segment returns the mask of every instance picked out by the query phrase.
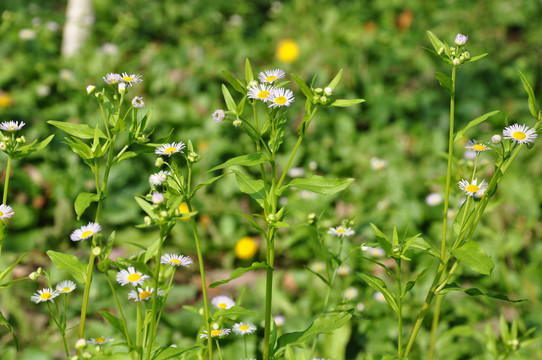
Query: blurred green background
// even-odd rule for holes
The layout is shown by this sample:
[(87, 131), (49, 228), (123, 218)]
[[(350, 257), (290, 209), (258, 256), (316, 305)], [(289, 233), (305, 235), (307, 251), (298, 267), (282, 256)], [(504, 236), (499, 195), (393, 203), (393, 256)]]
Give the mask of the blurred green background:
[[(357, 178), (354, 184), (343, 193), (330, 198), (302, 192), (288, 194), (292, 227), (277, 244), (279, 273), (286, 284), (277, 290), (277, 312), (286, 316), (285, 330), (302, 330), (319, 309), (317, 279), (302, 268), (312, 262), (318, 249), (303, 221), (310, 212), (318, 213), (325, 226), (333, 226), (352, 216), (357, 234), (349, 245), (353, 248), (373, 238), (368, 224), (372, 222), (389, 231), (394, 225), (410, 234), (422, 231), (425, 238), (438, 244), (442, 209), (425, 203), (426, 195), (443, 192), (449, 99), (434, 77), (436, 71), (448, 73), (449, 69), (423, 47), (429, 47), (426, 29), (451, 44), (458, 32), (469, 35), (467, 46), (471, 54), (489, 53), (488, 58), (458, 68), (456, 120), (460, 126), (491, 110), (502, 112), (467, 135), (484, 141), (501, 132), (506, 122), (533, 125), (518, 71), (522, 71), (532, 83), (536, 94), (541, 94), (542, 2), (529, 0), (459, 1), (259, 1), (94, 0), (89, 36), (74, 56), (60, 56), (67, 1), (3, 0), (0, 4), (0, 121), (18, 120), (28, 123), (23, 131), (28, 141), (56, 133), (48, 148), (15, 165), (9, 199), (17, 214), (11, 221), (2, 259), (4, 267), (24, 251), (32, 252), (14, 276), (24, 276), (38, 266), (49, 267), (46, 250), (68, 251), (85, 257), (85, 249), (70, 242), (68, 236), (74, 228), (93, 218), (91, 211), (78, 223), (72, 205), (79, 191), (92, 191), (91, 173), (62, 141), (65, 135), (45, 122), (49, 120), (85, 122), (92, 125), (101, 120), (97, 104), (85, 91), (87, 85), (103, 86), (102, 76), (110, 72), (140, 73), (145, 81), (130, 92), (143, 97), (152, 117), (155, 139), (173, 130), (172, 141), (192, 141), (200, 154), (208, 154), (200, 164), (200, 179), (207, 179), (206, 170), (234, 156), (253, 151), (252, 143), (229, 124), (212, 122), (211, 113), (223, 107), (220, 86), (224, 82), (223, 69), (242, 77), (246, 58), (250, 59), (254, 72), (275, 68), (295, 73), (308, 82), (316, 75), (315, 85), (324, 87), (340, 68), (344, 71), (337, 98), (366, 98), (365, 104), (351, 108), (319, 111), (295, 164), (309, 174)], [(523, 152), (500, 186), (499, 193), (475, 237), (497, 263), (492, 275), (483, 279), (464, 269), (463, 278), (483, 288), (528, 301), (514, 305), (458, 295), (449, 296), (444, 304), (437, 354), (439, 359), (493, 359), (484, 352), (487, 339), (480, 330), (489, 324), (498, 336), (498, 318), (502, 313), (508, 321), (520, 319), (520, 333), (542, 325), (540, 314), (542, 257), (540, 211), (542, 192), (537, 185), (542, 171), (537, 143), (532, 150)], [(210, 272), (251, 263), (235, 258), (234, 247), (240, 237), (254, 235), (244, 221), (228, 212), (248, 210), (253, 205), (239, 192), (232, 176), (207, 189), (196, 200), (201, 230), (206, 238), (204, 253)], [(118, 165), (111, 175), (111, 195), (106, 202), (103, 225), (106, 233), (116, 229), (120, 256), (132, 255), (138, 249), (124, 242), (148, 244), (155, 234), (134, 229), (143, 216), (132, 195), (148, 192), (148, 175), (156, 171), (152, 153)], [(394, 313), (374, 299), (371, 290), (358, 278), (341, 281), (336, 297), (350, 284), (361, 290), (357, 301), (366, 307), (340, 334), (346, 358), (375, 359), (394, 350)], [(50, 359), (49, 354), (33, 352), (41, 347), (54, 356), (54, 329), (48, 328), (41, 308), (28, 301), (37, 284), (26, 283), (0, 293), (2, 311), (17, 327), (23, 350), (20, 359)], [(179, 280), (179, 291), (163, 335), (166, 342), (188, 344), (197, 332), (198, 318), (178, 308), (184, 304), (199, 303), (195, 269)], [(179, 224), (169, 247), (193, 256), (194, 248), (189, 229)], [(292, 146), (303, 109), (302, 94), (293, 86), (297, 100), (290, 108), (291, 133), (285, 144)], [(244, 294), (245, 306), (260, 306), (264, 286), (255, 279), (251, 285), (261, 290)], [(0, 332), (0, 360), (14, 358), (10, 335)], [(472, 165), (457, 146), (457, 181), (468, 174)], [(95, 281), (104, 285), (91, 311), (112, 307), (102, 278)], [(369, 264), (353, 257), (349, 265), (358, 271), (373, 271)], [(487, 177), (491, 175), (495, 158), (488, 153), (484, 170)], [(427, 347), (429, 322), (420, 335), (420, 350)], [(536, 346), (524, 349), (521, 356), (542, 357)], [(97, 329), (106, 327), (97, 315), (89, 323)], [(323, 344), (332, 340), (322, 339), (322, 356), (335, 357)], [(462, 194), (455, 192), (451, 203), (456, 209)], [(422, 290), (413, 293), (416, 305), (421, 302)], [(0, 170), (5, 170), (6, 155), (0, 156)], [(385, 160), (381, 169), (372, 167), (377, 159)], [(226, 346), (235, 355), (237, 341)], [(178, 322), (187, 322), (187, 329), (179, 329)], [(411, 318), (417, 316), (413, 303)]]

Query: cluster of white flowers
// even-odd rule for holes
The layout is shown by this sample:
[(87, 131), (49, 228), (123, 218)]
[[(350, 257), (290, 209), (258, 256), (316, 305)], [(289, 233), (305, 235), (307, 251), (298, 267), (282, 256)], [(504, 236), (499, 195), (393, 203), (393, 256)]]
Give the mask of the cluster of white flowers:
[(278, 107), (289, 106), (295, 99), (292, 91), (291, 90), (280, 87), (273, 86), (277, 81), (285, 76), (285, 72), (279, 69), (273, 70), (266, 70), (260, 73), (259, 76), (260, 83), (249, 84), (248, 92), (247, 94), (248, 98), (261, 101), (265, 103), (269, 103), (268, 107)]
[(65, 280), (59, 283), (54, 290), (51, 288), (46, 288), (39, 290), (35, 294), (31, 296), (31, 300), (35, 303), (45, 302), (47, 301), (54, 302), (55, 298), (62, 294), (66, 294), (71, 292), (76, 289), (76, 285), (73, 281)]

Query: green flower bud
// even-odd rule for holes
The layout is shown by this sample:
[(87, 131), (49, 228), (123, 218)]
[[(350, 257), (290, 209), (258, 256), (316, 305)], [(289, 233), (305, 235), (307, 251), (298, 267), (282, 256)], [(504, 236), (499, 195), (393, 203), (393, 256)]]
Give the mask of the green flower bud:
[(454, 58), (452, 62), (454, 66), (459, 66), (461, 64), (461, 60), (458, 58)]
[(88, 352), (84, 352), (82, 355), (82, 358), (85, 359), (90, 359), (94, 356), (92, 354)]
[(16, 138), (16, 142), (20, 144), (25, 143), (26, 143), (26, 140), (24, 136), (23, 136)]
[(471, 57), (469, 52), (467, 51), (466, 51), (462, 54), (464, 54), (465, 59), (469, 60)]
[(145, 216), (144, 219), (144, 221), (145, 225), (150, 226), (152, 223), (151, 218), (149, 216)]
[(240, 127), (242, 124), (242, 120), (238, 119), (237, 119), (233, 121), (233, 125), (236, 127)]
[(254, 80), (252, 80), (252, 81), (248, 83), (247, 87), (251, 88), (250, 87), (258, 86), (258, 81)]
[(313, 98), (313, 103), (316, 104), (320, 102), (321, 101), (321, 97), (318, 95), (314, 95)]
[(269, 214), (267, 217), (268, 222), (272, 223), (277, 221), (278, 220), (276, 214)]
[(92, 249), (92, 253), (94, 256), (98, 256), (100, 255), (102, 250), (101, 249), (100, 247), (95, 247), (93, 248)]
[(164, 160), (160, 157), (158, 157), (155, 161), (155, 166), (158, 167), (162, 167), (164, 163)]
[(40, 274), (36, 272), (32, 272), (29, 276), (29, 279), (32, 280), (37, 280), (35, 279), (39, 278)]
[(329, 97), (330, 96), (333, 94), (333, 89), (330, 87), (326, 87), (324, 90), (324, 94)]
[(81, 350), (86, 348), (87, 346), (87, 341), (84, 339), (78, 339), (75, 346), (77, 350)]
[(199, 157), (197, 153), (193, 152), (190, 152), (190, 153), (187, 158), (188, 158), (189, 161), (193, 163), (197, 162)]
[(323, 90), (322, 88), (316, 88), (315, 90), (314, 88), (314, 92), (319, 95), (322, 94)]
[(325, 104), (327, 103), (329, 99), (328, 97), (324, 95), (325, 96), (321, 96), (320, 99), (320, 103)]
[(94, 85), (88, 85), (86, 88), (86, 90), (89, 95), (94, 93), (96, 88)]
[(316, 214), (314, 213), (310, 213), (307, 218), (307, 223), (310, 225), (312, 225), (316, 223), (318, 219)]
[(7, 147), (5, 143), (4, 142), (0, 142), (0, 149), (1, 151), (5, 151)]

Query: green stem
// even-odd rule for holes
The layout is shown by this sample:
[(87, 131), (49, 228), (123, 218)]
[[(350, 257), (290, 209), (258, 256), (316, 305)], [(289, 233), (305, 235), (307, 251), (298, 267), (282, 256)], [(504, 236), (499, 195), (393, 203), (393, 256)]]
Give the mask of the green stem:
[(440, 311), (442, 302), (444, 298), (443, 294), (442, 296), (438, 296), (436, 301), (435, 308), (434, 317), (433, 317), (431, 333), (430, 344), (429, 349), (428, 360), (433, 360), (435, 341), (436, 343), (436, 336), (439, 320)]
[(246, 336), (243, 336), (244, 343), (245, 357), (246, 358), (248, 358), (247, 343)]
[(83, 301), (81, 311), (81, 317), (79, 331), (79, 339), (84, 339), (84, 332), (88, 302), (89, 297), (90, 285), (92, 278), (92, 274), (94, 265), (95, 255), (91, 250), (90, 254), (89, 261), (87, 268), (87, 274), (85, 280), (85, 285), (83, 297)]
[(401, 258), (396, 259), (396, 266), (397, 288), (397, 294), (398, 316), (398, 358), (400, 359), (402, 358), (403, 336), (403, 330), (402, 307), (402, 294), (401, 273), (400, 269), (401, 265)]
[[(219, 343), (217, 338), (215, 341), (216, 342), (217, 350), (219, 355), (219, 359), (222, 360), (222, 357), (220, 348)], [(208, 336), (209, 339), (211, 339), (211, 336)]]
[[(112, 282), (109, 276), (108, 271), (106, 271), (105, 275), (116, 302), (123, 325), (124, 333), (126, 340), (127, 343), (130, 348), (131, 345), (131, 341), (128, 330), (127, 324), (119, 299)], [(137, 333), (139, 334), (139, 330)]]
[(3, 199), (2, 204), (7, 204), (7, 198), (9, 182), (12, 160), (11, 156), (9, 156), (6, 170), (5, 182), (3, 194)]

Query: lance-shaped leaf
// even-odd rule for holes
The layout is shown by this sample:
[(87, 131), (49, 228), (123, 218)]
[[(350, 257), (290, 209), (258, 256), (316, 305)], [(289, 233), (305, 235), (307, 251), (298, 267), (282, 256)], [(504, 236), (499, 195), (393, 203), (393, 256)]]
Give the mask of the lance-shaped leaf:
[(294, 73), (290, 73), (291, 77), (292, 77), (308, 100), (312, 102), (313, 100), (313, 96), (312, 92), (306, 83)]
[(252, 270), (260, 269), (273, 270), (267, 263), (263, 262), (255, 262), (249, 267), (240, 267), (236, 269), (231, 273), (229, 278), (221, 281), (215, 282), (209, 285), (210, 288), (214, 288), (218, 286), (229, 282), (241, 276), (245, 273)]
[(427, 31), (428, 36), (430, 40), (435, 51), (436, 52), (438, 53), (442, 50), (440, 49), (446, 48), (445, 44), (433, 33), (431, 31)]
[(452, 250), (452, 254), (459, 260), (472, 269), (480, 273), (485, 275), (489, 275), (494, 268), (494, 264), (490, 256), (487, 255), (487, 254), (479, 244), (473, 241), (468, 241), (456, 249)]
[(80, 138), (85, 139), (93, 139), (95, 135), (95, 130), (100, 138), (106, 138), (105, 134), (98, 127), (98, 130), (90, 126), (85, 124), (81, 124), (66, 122), (57, 121), (49, 120), (47, 123), (56, 127), (70, 135)]
[(356, 274), (361, 277), (370, 287), (379, 292), (383, 295), (385, 299), (391, 307), (396, 313), (399, 313), (398, 307), (394, 296), (391, 292), (387, 287), (384, 281), (377, 277), (369, 274), (361, 273)]
[(459, 140), (465, 136), (466, 131), (475, 126), (481, 123), (486, 120), (490, 117), (500, 112), (498, 111), (494, 111), (487, 113), (473, 120), (464, 128), (456, 133), (454, 139), (454, 143), (458, 142)]
[(327, 334), (331, 333), (335, 330), (340, 328), (348, 322), (352, 316), (352, 311), (345, 311), (340, 313), (318, 318), (307, 329), (303, 331), (288, 333), (284, 334), (278, 338), (277, 345), (274, 351), (275, 358), (279, 358), (283, 354), (287, 346), (296, 347), (302, 347), (307, 343), (315, 336), (326, 333)]
[(386, 253), (387, 256), (391, 256), (392, 252), (392, 244), (391, 242), (385, 234), (375, 225), (371, 223), (371, 228), (373, 232), (377, 238), (377, 240), (380, 245)]
[(328, 195), (336, 193), (341, 191), (345, 189), (355, 180), (354, 178), (336, 179), (327, 179), (321, 176), (314, 175), (307, 178), (296, 178), (292, 180), (287, 184), (278, 189), (276, 193), (280, 196), (284, 190), (289, 187), (293, 187), (305, 190), (309, 190), (316, 193), (324, 195)]
[(331, 102), (330, 106), (339, 107), (350, 107), (350, 106), (365, 102), (365, 99), (336, 99), (332, 104)]
[(84, 285), (86, 278), (86, 266), (80, 262), (80, 261), (76, 256), (53, 251), (49, 249), (46, 253), (56, 266), (59, 269), (68, 271), (74, 278), (78, 282)]
[(229, 91), (228, 90), (225, 85), (222, 85), (222, 91), (228, 110), (235, 114), (236, 114), (240, 115), (237, 112), (237, 107)]
[(254, 154), (249, 154), (236, 157), (229, 160), (220, 165), (216, 166), (207, 172), (212, 172), (217, 170), (226, 168), (232, 166), (252, 166), (264, 163), (270, 160), (268, 155), (263, 153), (252, 153)]
[(94, 193), (81, 192), (77, 197), (75, 201), (74, 206), (77, 215), (77, 219), (80, 220), (81, 217), (85, 211), (90, 205), (93, 202), (98, 202), (99, 200), (99, 195)]
[(245, 62), (245, 79), (247, 83), (247, 84), (253, 81), (254, 79), (253, 73), (249, 59), (247, 58)]
[(99, 312), (102, 316), (102, 317), (108, 321), (110, 325), (122, 334), (125, 334), (124, 329), (122, 322), (119, 318), (112, 314), (104, 310), (99, 311)]
[(35, 140), (30, 144), (23, 146), (19, 148), (13, 153), (12, 158), (15, 159), (21, 159), (27, 156), (32, 153), (36, 152), (46, 147), (55, 135), (51, 135), (36, 145), (37, 140)]
[(538, 117), (538, 113), (535, 95), (532, 86), (522, 72), (519, 72), (520, 78), (527, 93), (528, 97), (528, 103), (530, 112), (533, 117), (536, 118)]
[(454, 282), (443, 287), (437, 294), (445, 294), (452, 291), (461, 291), (465, 293), (470, 296), (483, 296), (494, 299), (499, 300), (515, 303), (526, 301), (525, 299), (515, 300), (509, 299), (506, 295), (497, 293), (489, 292), (484, 292), (479, 289), (475, 288), (463, 288)]
[(245, 175), (238, 171), (233, 170), (234, 173), (241, 192), (245, 193), (249, 195), (258, 202), (263, 209), (264, 207), (264, 201), (266, 197), (263, 180), (259, 179), (257, 180), (252, 179), (247, 175)]
[(453, 95), (453, 82), (451, 78), (445, 74), (440, 72), (435, 72), (435, 76), (439, 82), (439, 83), (443, 88), (447, 90), (450, 95)]
[(343, 69), (340, 69), (336, 76), (333, 79), (328, 85), (333, 91), (340, 81), (341, 77), (342, 77)]
[(235, 78), (233, 75), (226, 71), (223, 71), (223, 74), (226, 78), (229, 83), (233, 86), (235, 90), (242, 94), (246, 94), (246, 90), (242, 82)]
[(489, 54), (487, 53), (483, 53), (483, 54), (471, 57), (470, 59), (465, 62), (474, 62), (479, 60), (483, 58)]
[[(11, 266), (1, 272), (0, 273), (0, 282), (1, 282), (12, 272), (15, 267), (22, 259), (28, 255), (28, 253), (24, 253), (26, 254), (21, 255)], [(4, 223), (0, 221), (0, 227)]]

